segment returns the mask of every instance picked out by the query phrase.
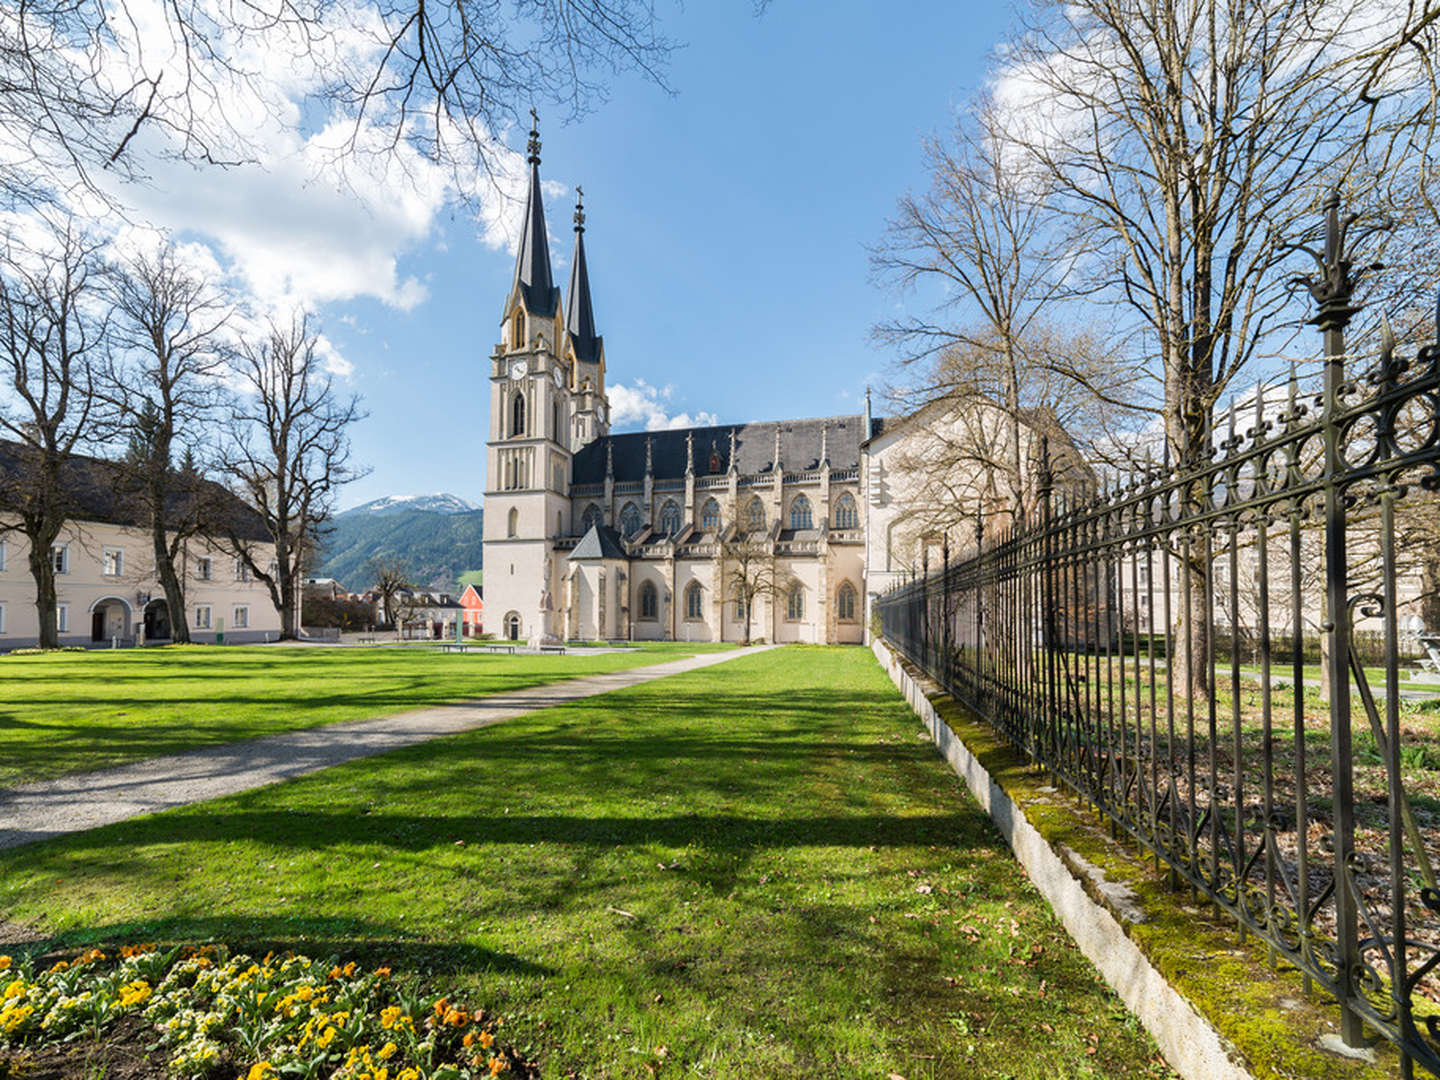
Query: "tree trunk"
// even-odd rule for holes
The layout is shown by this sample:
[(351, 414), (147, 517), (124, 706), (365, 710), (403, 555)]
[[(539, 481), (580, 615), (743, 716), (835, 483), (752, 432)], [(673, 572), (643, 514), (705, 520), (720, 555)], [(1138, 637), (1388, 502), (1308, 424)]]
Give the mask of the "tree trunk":
[(29, 565), (36, 587), (36, 606), (39, 625), (39, 646), (44, 649), (55, 649), (60, 647), (57, 617), (57, 594), (51, 549), (58, 530), (41, 529), (32, 531), (27, 529), (26, 533), (29, 544)]
[(187, 644), (191, 641), (189, 632), (183, 587), (175, 568), (174, 559), (167, 542), (164, 518), (152, 503), (151, 518), (152, 542), (157, 576), (165, 594), (169, 617), (172, 643)]

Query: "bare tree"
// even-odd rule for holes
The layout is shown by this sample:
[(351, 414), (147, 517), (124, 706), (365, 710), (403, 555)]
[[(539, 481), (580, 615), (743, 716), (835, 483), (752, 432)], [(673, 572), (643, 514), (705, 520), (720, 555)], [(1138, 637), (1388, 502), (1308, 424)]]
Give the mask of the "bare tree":
[(402, 560), (376, 557), (367, 562), (367, 571), (373, 582), (373, 589), (380, 599), (381, 607), (381, 621), (395, 624), (398, 607), (397, 598), (413, 587), (409, 568)]
[(231, 437), (225, 451), (223, 470), (251, 505), (259, 512), (274, 546), (274, 562), (257, 558), (256, 550), (233, 532), (228, 539), (234, 553), (267, 588), (282, 622), (282, 638), (298, 637), (299, 591), (306, 560), (333, 508), (334, 496), (343, 484), (362, 475), (350, 464), (349, 426), (363, 417), (358, 397), (340, 399), (317, 354), (317, 339), (306, 318), (297, 316), (287, 325), (271, 323), (261, 342), (243, 341), (234, 358), (234, 375), (240, 386), (231, 411)]
[(181, 263), (173, 247), (165, 246), (153, 255), (136, 255), (116, 267), (111, 277), (114, 308), (113, 355), (104, 391), (118, 408), (129, 439), (129, 451), (121, 461), (150, 532), (155, 571), (166, 596), (173, 641), (184, 643), (190, 641), (183, 580), (177, 570), (179, 556), (189, 538), (213, 528), (216, 489), (205, 481), (195, 462), (199, 441), (217, 425), (228, 352), (225, 333), (232, 309), (217, 292)]
[(737, 531), (728, 539), (722, 541), (720, 556), (730, 599), (742, 607), (744, 619), (744, 645), (751, 644), (755, 599), (766, 596), (773, 602), (778, 593), (779, 585), (774, 559), (774, 545), (766, 534), (758, 532), (746, 533)]
[(0, 532), (11, 529), (24, 535), (28, 543), (28, 564), (35, 583), (40, 646), (58, 648), (56, 569), (52, 549), (74, 506), (74, 493), (67, 479), (67, 464), (78, 448), (101, 435), (102, 416), (95, 391), (107, 321), (94, 284), (99, 269), (98, 244), (67, 223), (53, 226), (31, 247), (11, 236), (0, 261), (0, 378), (0, 434), (18, 441), (9, 454), (12, 460), (0, 488)]
[(672, 44), (661, 35), (655, 6), (647, 0), (531, 0), (515, 6), (496, 0), (387, 0), (355, 6), (328, 0), (293, 0), (215, 6), (190, 0), (142, 8), (129, 0), (40, 0), (4, 7), (0, 19), (0, 198), (12, 205), (48, 200), (60, 192), (104, 194), (101, 172), (142, 179), (152, 155), (206, 164), (224, 164), (256, 159), (250, 109), (267, 106), (278, 118), (284, 104), (267, 66), (286, 53), (311, 102), (326, 102), (348, 137), (334, 144), (334, 153), (392, 155), (402, 145), (453, 169), (465, 192), (474, 176), (494, 167), (498, 139), (528, 104), (549, 104), (576, 116), (604, 97), (606, 76), (633, 70), (662, 85)]

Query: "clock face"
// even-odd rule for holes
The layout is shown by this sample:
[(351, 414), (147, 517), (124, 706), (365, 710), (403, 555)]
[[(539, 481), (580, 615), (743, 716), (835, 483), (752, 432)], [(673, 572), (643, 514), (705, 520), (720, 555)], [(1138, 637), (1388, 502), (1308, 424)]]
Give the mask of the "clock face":
[(516, 359), (510, 365), (509, 372), (511, 379), (518, 380), (524, 378), (528, 371), (528, 365), (526, 361), (522, 359)]
[(558, 367), (555, 367), (552, 372), (554, 381), (557, 388), (563, 387), (565, 379), (565, 375), (562, 369)]

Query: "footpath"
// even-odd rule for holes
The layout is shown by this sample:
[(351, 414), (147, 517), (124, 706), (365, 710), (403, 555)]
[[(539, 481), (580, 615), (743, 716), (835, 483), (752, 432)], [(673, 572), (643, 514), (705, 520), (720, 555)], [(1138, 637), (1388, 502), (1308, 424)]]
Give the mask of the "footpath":
[(351, 761), (438, 738), (495, 724), (545, 709), (721, 663), (776, 647), (772, 645), (704, 654), (645, 667), (572, 679), (478, 699), (199, 749), (109, 769), (73, 775), (0, 790), (0, 849), (20, 846), (148, 814), (259, 788)]

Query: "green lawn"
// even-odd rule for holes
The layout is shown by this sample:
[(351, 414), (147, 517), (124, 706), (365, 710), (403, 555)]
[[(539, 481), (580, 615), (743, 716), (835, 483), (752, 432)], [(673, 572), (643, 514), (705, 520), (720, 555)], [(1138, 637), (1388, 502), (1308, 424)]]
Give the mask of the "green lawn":
[(1083, 959), (869, 655), (862, 649), (791, 647), (588, 700), (251, 793), (0, 854), (0, 915), (52, 929), (65, 941), (221, 939), (246, 945), (351, 954), (462, 987), (465, 999), (501, 1010), (509, 1037), (539, 1060), (545, 1077), (930, 1077), (1097, 1078), (1170, 1076), (1149, 1041)]
[(233, 647), (193, 647), (0, 657), (0, 788), (26, 780), (43, 779), (199, 747), (513, 690), (574, 677), (643, 666), (728, 646), (673, 644), (645, 645), (623, 653), (563, 655), (443, 654), (437, 649)]

